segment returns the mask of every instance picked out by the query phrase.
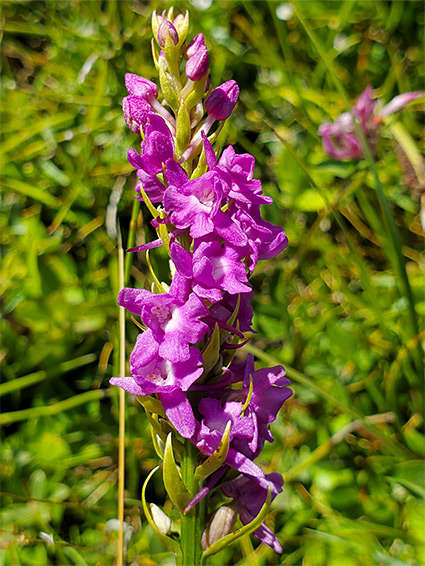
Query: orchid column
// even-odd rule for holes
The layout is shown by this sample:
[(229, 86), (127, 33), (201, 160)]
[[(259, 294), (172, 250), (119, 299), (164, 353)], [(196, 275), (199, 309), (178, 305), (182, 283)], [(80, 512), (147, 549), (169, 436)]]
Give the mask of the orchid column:
[[(225, 120), (230, 116), (237, 101), (239, 88), (233, 79), (213, 89), (210, 84), (208, 52), (201, 33), (188, 42), (189, 14), (175, 16), (171, 8), (167, 14), (153, 14), (152, 27), (157, 46), (152, 41), (152, 49), (163, 98), (160, 103), (157, 84), (133, 74), (126, 74), (126, 86), (129, 94), (123, 101), (124, 116), (129, 129), (142, 136), (141, 153), (130, 148), (127, 158), (136, 169), (139, 180), (136, 189), (152, 214), (158, 239), (128, 251), (149, 250), (162, 245), (170, 255), (172, 276), (168, 283), (160, 282), (154, 273), (152, 290), (126, 288), (119, 293), (118, 303), (139, 318), (141, 331), (130, 358), (130, 377), (114, 378), (110, 381), (136, 396), (145, 409), (152, 427), (153, 441), (162, 464), (164, 486), (180, 517), (176, 525), (156, 506), (148, 506), (145, 499), (146, 482), (141, 496), (146, 516), (161, 541), (176, 555), (178, 563), (195, 565), (249, 533), (281, 553), (281, 545), (272, 531), (263, 523), (271, 501), (282, 490), (283, 480), (278, 473), (265, 474), (255, 461), (266, 441), (274, 441), (268, 427), (285, 401), (291, 394), (282, 366), (256, 370), (252, 356), (246, 356), (243, 362), (236, 354), (252, 330), (252, 289), (249, 279), (259, 261), (272, 258), (287, 246), (284, 230), (262, 219), (260, 205), (272, 203), (272, 199), (262, 194), (261, 182), (253, 178), (254, 158), (248, 154), (237, 155), (231, 146), (226, 148), (219, 159), (213, 146)], [(236, 520), (243, 524), (234, 531)]]

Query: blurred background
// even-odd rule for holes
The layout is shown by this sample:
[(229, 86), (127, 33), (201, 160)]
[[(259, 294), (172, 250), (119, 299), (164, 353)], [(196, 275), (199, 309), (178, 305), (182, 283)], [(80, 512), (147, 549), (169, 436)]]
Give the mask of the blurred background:
[[(423, 44), (424, 4), (416, 1), (338, 1), (278, 2), (193, 0), (173, 3), (177, 11), (190, 10), (190, 38), (202, 31), (210, 53), (212, 85), (234, 78), (241, 87), (240, 99), (228, 129), (228, 143), (256, 157), (256, 175), (275, 202), (264, 211), (269, 220), (286, 228), (290, 246), (276, 259), (261, 264), (252, 278), (256, 331), (249, 346), (260, 365), (284, 364), (295, 393), (271, 428), (276, 442), (268, 446), (260, 463), (267, 472), (278, 470), (287, 481), (267, 520), (283, 544), (281, 557), (252, 538), (211, 558), (211, 565), (423, 565), (425, 507), (422, 355), (424, 300), (423, 232), (419, 216), (424, 183), (411, 163), (421, 164), (423, 149), (423, 99), (400, 111), (380, 132), (376, 165), (401, 241), (395, 246), (378, 200), (376, 180), (367, 161), (336, 162), (325, 155), (316, 131), (321, 123), (334, 119), (347, 108), (333, 82), (340, 81), (352, 103), (368, 84), (385, 104), (396, 94), (424, 88)], [(118, 293), (117, 216), (125, 245), (133, 209), (135, 174), (125, 158), (128, 147), (137, 147), (137, 136), (126, 129), (121, 110), (126, 71), (156, 80), (150, 51), (152, 9), (168, 8), (171, 3), (126, 1), (3, 1), (1, 5), (2, 50), (1, 237), (1, 399), (2, 403), (0, 565), (113, 565), (117, 550), (117, 494), (118, 392), (107, 383), (118, 371), (116, 298)], [(126, 527), (127, 563), (137, 565), (173, 564), (173, 558), (154, 537), (142, 514), (140, 499), (141, 484), (156, 463), (147, 420), (138, 402), (127, 396), (126, 428)], [(130, 286), (149, 285), (143, 253), (133, 255)], [(144, 206), (132, 217), (137, 226), (137, 243), (153, 238)], [(169, 510), (161, 484), (151, 481), (147, 498)], [(161, 250), (153, 250), (152, 259), (164, 279), (168, 277)], [(138, 330), (128, 319), (127, 338), (129, 354)], [(411, 294), (403, 281), (399, 257), (405, 262)]]

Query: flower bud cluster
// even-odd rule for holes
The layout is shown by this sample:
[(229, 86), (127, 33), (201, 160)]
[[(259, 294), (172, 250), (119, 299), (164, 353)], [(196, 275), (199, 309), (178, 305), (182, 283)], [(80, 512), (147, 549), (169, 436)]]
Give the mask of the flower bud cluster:
[[(252, 355), (238, 362), (235, 353), (246, 341), (245, 334), (252, 331), (252, 288), (250, 278), (259, 260), (272, 258), (287, 246), (284, 230), (262, 218), (260, 206), (272, 204), (272, 199), (262, 194), (261, 182), (253, 177), (255, 161), (251, 154), (238, 154), (229, 145), (218, 160), (213, 145), (223, 122), (232, 114), (240, 90), (233, 79), (212, 90), (209, 84), (209, 58), (203, 35), (199, 34), (186, 46), (189, 16), (176, 16), (170, 11), (153, 17), (153, 32), (161, 51), (153, 47), (154, 60), (159, 74), (163, 100), (159, 103), (157, 86), (151, 81), (133, 74), (126, 74), (127, 97), (123, 101), (124, 117), (129, 128), (142, 136), (141, 151), (129, 150), (128, 159), (137, 170), (138, 181), (136, 189), (155, 216), (152, 222), (160, 238), (131, 251), (164, 245), (170, 256), (175, 277), (157, 293), (142, 289), (125, 288), (119, 293), (118, 303), (140, 318), (146, 330), (140, 333), (130, 359), (130, 378), (112, 378), (111, 382), (140, 397), (155, 395), (173, 429), (199, 449), (201, 463), (218, 452), (226, 435), (227, 451), (198, 493), (187, 506), (187, 510), (198, 503), (213, 487), (220, 486), (224, 495), (233, 501), (218, 515), (225, 518), (225, 523), (212, 519), (203, 543), (209, 545), (233, 525), (233, 516), (227, 509), (236, 509), (243, 524), (250, 523), (269, 496), (272, 500), (282, 488), (282, 478), (277, 474), (266, 475), (254, 461), (267, 441), (273, 442), (269, 429), (283, 403), (291, 394), (283, 366), (255, 370)], [(273, 533), (263, 523), (253, 534), (280, 552), (281, 547)]]
[(327, 154), (336, 160), (355, 159), (360, 159), (364, 157), (363, 147), (354, 126), (353, 118), (356, 120), (372, 152), (375, 153), (379, 126), (384, 118), (404, 107), (408, 103), (422, 96), (424, 92), (408, 92), (397, 96), (380, 110), (377, 102), (372, 99), (372, 87), (368, 86), (358, 98), (351, 112), (342, 113), (333, 123), (325, 123), (320, 126), (318, 133), (322, 137), (323, 147)]

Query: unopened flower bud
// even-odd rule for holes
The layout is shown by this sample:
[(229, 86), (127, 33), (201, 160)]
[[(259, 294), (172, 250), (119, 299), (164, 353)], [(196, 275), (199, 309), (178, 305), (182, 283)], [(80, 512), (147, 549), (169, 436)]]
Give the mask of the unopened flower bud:
[(195, 36), (192, 40), (187, 47), (185, 51), (185, 55), (186, 59), (188, 59), (197, 53), (198, 50), (204, 45), (205, 45), (204, 38), (203, 34), (201, 33)]
[(123, 113), (126, 123), (130, 130), (136, 133), (140, 133), (140, 128), (144, 123), (148, 114), (152, 112), (152, 109), (149, 103), (143, 98), (131, 95), (124, 98), (122, 102)]
[(158, 88), (156, 84), (149, 80), (132, 73), (126, 73), (125, 78), (125, 84), (128, 91), (130, 95), (132, 95), (143, 98), (149, 102), (154, 98), (156, 99), (158, 95)]
[(181, 14), (177, 15), (175, 19), (173, 20), (173, 24), (178, 33), (179, 41), (180, 46), (186, 39), (188, 34), (189, 28), (189, 14), (187, 10), (185, 15)]
[(179, 38), (177, 30), (171, 22), (167, 20), (163, 20), (159, 26), (158, 31), (158, 42), (161, 47), (175, 46), (179, 43)]
[(193, 81), (198, 81), (202, 79), (208, 71), (209, 67), (209, 60), (208, 53), (207, 49), (205, 45), (201, 45), (197, 51), (191, 56), (187, 62), (185, 70), (186, 76)]
[(233, 505), (222, 505), (214, 514), (203, 534), (201, 542), (203, 550), (205, 550), (210, 546), (231, 532), (236, 518), (236, 512)]
[(236, 104), (239, 93), (239, 88), (237, 84), (234, 80), (230, 80), (213, 90), (206, 100), (204, 105), (209, 116), (211, 116), (216, 120), (222, 121), (227, 119), (231, 114)]
[(171, 532), (172, 528), (172, 524), (170, 519), (156, 504), (150, 503), (150, 507), (153, 520), (158, 529), (162, 534), (167, 535)]

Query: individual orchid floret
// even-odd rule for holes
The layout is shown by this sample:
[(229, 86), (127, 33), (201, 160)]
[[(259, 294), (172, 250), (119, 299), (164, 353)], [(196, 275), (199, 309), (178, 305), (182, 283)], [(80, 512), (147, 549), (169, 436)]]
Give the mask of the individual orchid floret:
[(144, 171), (150, 175), (156, 175), (163, 171), (163, 164), (174, 156), (174, 139), (164, 119), (156, 114), (149, 112), (144, 118), (142, 129), (146, 141), (141, 143), (142, 155), (138, 154), (136, 150), (132, 149), (128, 149), (127, 157), (130, 163), (135, 167)]
[(196, 240), (193, 254), (176, 244), (171, 245), (171, 257), (177, 269), (181, 275), (190, 279), (193, 290), (198, 296), (208, 299), (212, 303), (220, 302), (224, 290), (233, 296), (241, 293), (249, 293), (252, 289), (248, 282), (245, 266), (242, 262), (244, 255), (242, 248), (226, 243), (221, 243), (214, 238), (206, 238)]
[(193, 38), (187, 47), (185, 51), (185, 57), (187, 60), (189, 59), (193, 56), (205, 45), (205, 41), (204, 36), (201, 32)]
[(197, 423), (191, 405), (184, 392), (188, 390), (193, 382), (199, 378), (203, 371), (201, 353), (192, 346), (189, 351), (189, 357), (185, 362), (174, 363), (156, 356), (148, 365), (140, 365), (140, 354), (145, 347), (142, 340), (144, 333), (139, 335), (137, 342), (130, 358), (131, 377), (111, 378), (110, 383), (118, 386), (132, 394), (143, 396), (158, 394), (168, 418), (179, 433), (185, 438), (192, 438), (196, 432)]
[(228, 195), (229, 198), (241, 203), (261, 205), (262, 204), (273, 204), (273, 198), (263, 195), (261, 181), (253, 178), (252, 174), (255, 163), (254, 157), (249, 154), (244, 154), (240, 155), (236, 154), (232, 146), (228, 146), (223, 152), (218, 163), (217, 170), (228, 177), (228, 183), (230, 187)]
[[(158, 202), (162, 200), (165, 187), (156, 176), (163, 171), (163, 166), (165, 162), (173, 157), (175, 149), (174, 143), (174, 139), (165, 121), (162, 117), (151, 112), (145, 116), (142, 129), (146, 141), (141, 144), (142, 151), (142, 155), (132, 148), (128, 150), (127, 156), (130, 163), (138, 169), (138, 176), (143, 186), (143, 190), (148, 194), (152, 202)], [(137, 185), (135, 190), (140, 190)]]
[(378, 103), (372, 99), (372, 87), (368, 86), (358, 98), (351, 112), (342, 113), (333, 123), (325, 123), (320, 126), (318, 133), (322, 138), (323, 148), (329, 156), (337, 160), (354, 159), (360, 159), (364, 157), (364, 152), (362, 144), (357, 134), (353, 121), (353, 115), (374, 154), (375, 150), (378, 128), (383, 118), (399, 110), (411, 101), (423, 96), (424, 92), (409, 92), (397, 96), (380, 110), (378, 108)]
[(322, 138), (323, 147), (326, 153), (331, 157), (338, 160), (351, 159), (359, 159), (363, 157), (363, 149), (360, 141), (355, 133), (351, 115), (348, 113), (344, 113), (333, 123), (327, 123), (320, 126), (318, 133)]
[(179, 160), (180, 164), (189, 158), (193, 152), (201, 143), (203, 138), (207, 135), (215, 121), (225, 121), (231, 114), (236, 104), (239, 94), (239, 88), (237, 84), (234, 80), (230, 80), (213, 90), (207, 98), (205, 102), (205, 106), (208, 116), (199, 128), (197, 132), (193, 137), (187, 148)]
[(216, 120), (222, 121), (227, 119), (232, 113), (237, 101), (239, 94), (239, 88), (237, 84), (234, 80), (229, 80), (212, 91), (205, 101), (205, 107), (208, 115), (213, 117)]
[(190, 57), (186, 64), (185, 71), (187, 77), (193, 81), (200, 81), (206, 74), (209, 70), (209, 60), (207, 48), (204, 44), (192, 57)]
[(152, 113), (147, 116), (143, 129), (145, 140), (142, 150), (143, 158), (143, 169), (150, 174), (157, 174), (163, 171), (163, 166), (167, 161), (173, 157), (175, 148), (173, 137), (165, 121), (161, 116)]
[(144, 334), (140, 334), (130, 358), (130, 367), (132, 376), (143, 392), (137, 393), (143, 395), (149, 395), (155, 393), (173, 392), (177, 390), (187, 391), (195, 380), (202, 374), (202, 358), (198, 349), (190, 346), (188, 359), (183, 362), (172, 362), (157, 356), (149, 363), (145, 365), (141, 362), (143, 357), (141, 351), (145, 346), (141, 338)]
[(247, 237), (248, 242), (247, 265), (249, 272), (253, 273), (258, 261), (273, 258), (286, 248), (288, 241), (285, 233), (282, 228), (267, 221), (262, 218), (259, 205), (245, 205), (243, 202), (238, 204), (234, 203), (229, 207), (228, 211), (233, 221), (237, 224)]
[[(249, 399), (243, 414), (251, 418), (254, 426), (254, 435), (248, 445), (254, 459), (262, 449), (265, 441), (274, 442), (268, 427), (276, 418), (278, 412), (282, 407), (284, 403), (292, 394), (292, 390), (288, 388), (290, 380), (285, 377), (286, 373), (282, 366), (254, 370), (254, 361), (252, 355), (248, 355), (245, 361), (241, 365), (233, 362), (229, 369), (232, 373), (237, 374), (243, 371), (243, 388), (239, 391), (235, 391), (229, 394), (228, 400), (244, 400)], [(243, 447), (236, 442), (235, 447), (245, 453)], [(249, 396), (250, 387), (253, 393)]]
[[(238, 511), (241, 522), (245, 525), (249, 523), (255, 518), (266, 501), (267, 495), (267, 487), (259, 486), (252, 478), (242, 475), (221, 487), (222, 492), (228, 497), (233, 498), (233, 504)], [(263, 523), (253, 533), (255, 537), (272, 548), (276, 553), (282, 553), (282, 547), (275, 534)], [(277, 494), (282, 491), (283, 481), (282, 476), (277, 473), (272, 473), (265, 476), (266, 480), (270, 486), (273, 500)]]
[(222, 404), (220, 400), (212, 398), (204, 398), (200, 401), (198, 409), (203, 416), (201, 425), (192, 441), (204, 455), (211, 456), (219, 445), (227, 425), (230, 420), (230, 446), (225, 461), (226, 465), (248, 476), (252, 477), (254, 482), (267, 489), (268, 483), (262, 470), (252, 459), (233, 446), (235, 440), (239, 444), (248, 444), (253, 437), (255, 432), (254, 424), (251, 418), (242, 415), (243, 402), (229, 401)]
[[(220, 207), (227, 190), (227, 186), (222, 181), (214, 171), (206, 173), (197, 179), (189, 180), (183, 184), (169, 186), (164, 195), (164, 209), (170, 216), (170, 220), (179, 231), (189, 229), (191, 238), (199, 238), (214, 233), (236, 246), (246, 245), (246, 236), (231, 219)], [(167, 168), (166, 175), (170, 179), (171, 171), (175, 170), (176, 164), (170, 160), (166, 164)], [(181, 172), (178, 179), (183, 180)]]
[(184, 299), (173, 294), (174, 286), (172, 286), (169, 293), (155, 294), (143, 289), (136, 289), (126, 288), (121, 291), (118, 298), (118, 303), (134, 314), (139, 315), (144, 323), (148, 328), (142, 335), (140, 339), (144, 346), (140, 351), (139, 358), (140, 364), (145, 365), (151, 362), (156, 355), (172, 362), (181, 362), (189, 359), (189, 344), (195, 344), (202, 339), (208, 330), (208, 325), (200, 319), (210, 314), (205, 304), (196, 294), (192, 293)]

